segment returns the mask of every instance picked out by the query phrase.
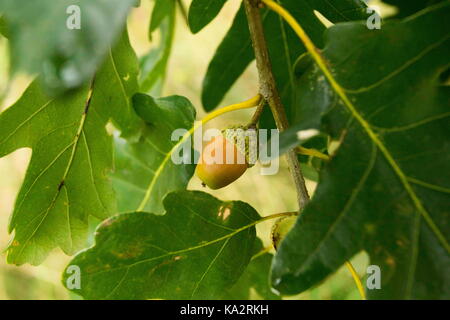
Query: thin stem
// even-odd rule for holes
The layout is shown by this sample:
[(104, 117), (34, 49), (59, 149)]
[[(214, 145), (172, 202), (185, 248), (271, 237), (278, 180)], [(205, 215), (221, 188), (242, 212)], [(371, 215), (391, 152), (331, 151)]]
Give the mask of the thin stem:
[[(286, 130), (289, 125), (288, 120), (277, 89), (272, 69), (264, 33), (260, 11), (258, 7), (258, 1), (252, 0), (244, 0), (249, 29), (254, 49), (259, 77), (260, 87), (260, 92), (269, 105), (275, 120), (277, 127), (280, 131)], [(287, 159), (289, 168), (296, 187), (299, 209), (301, 212), (309, 200), (308, 193), (295, 150), (290, 150), (287, 154)]]
[(262, 250), (255, 254), (251, 257), (251, 261), (252, 261), (269, 252), (273, 249), (273, 245), (270, 245), (266, 247), (262, 249)]
[(250, 99), (240, 103), (231, 105), (218, 109), (207, 115), (201, 120), (202, 125), (203, 124), (225, 113), (226, 113), (237, 110), (252, 108), (258, 106), (262, 98), (261, 94), (257, 94), (257, 95)]
[(258, 123), (264, 109), (264, 108), (266, 101), (263, 99), (262, 98), (250, 121), (247, 126), (248, 128), (255, 127), (257, 126), (257, 122)]
[(328, 161), (330, 160), (330, 156), (323, 153), (317, 150), (307, 148), (300, 146), (295, 149), (299, 154), (311, 156), (322, 159)]
[(258, 219), (257, 224), (265, 221), (268, 220), (274, 219), (282, 217), (297, 216), (299, 215), (299, 212), (295, 211), (296, 212), (284, 212), (270, 215), (263, 217), (259, 220)]
[(364, 288), (361, 280), (359, 276), (353, 266), (349, 261), (346, 261), (345, 263), (352, 276), (353, 279), (357, 287), (362, 300), (367, 300)]

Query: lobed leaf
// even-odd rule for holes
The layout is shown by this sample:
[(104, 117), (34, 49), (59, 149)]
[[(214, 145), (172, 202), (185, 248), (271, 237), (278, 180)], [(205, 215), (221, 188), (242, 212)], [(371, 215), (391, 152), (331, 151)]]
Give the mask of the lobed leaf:
[[(450, 295), (450, 279), (445, 271), (450, 268), (450, 213), (448, 204), (450, 200), (449, 169), (450, 158), (449, 131), (449, 88), (441, 83), (441, 74), (449, 69), (450, 43), (448, 18), (450, 5), (447, 1), (402, 21), (384, 23), (381, 30), (368, 30), (363, 24), (351, 23), (336, 25), (328, 30), (326, 46), (322, 54), (340, 89), (332, 88), (317, 67), (313, 66), (301, 78), (298, 89), (302, 111), (312, 107), (322, 120), (322, 129), (341, 144), (321, 173), (319, 185), (312, 200), (282, 243), (272, 265), (272, 279), (274, 287), (284, 293), (291, 294), (306, 290), (324, 279), (359, 251), (366, 250), (370, 256), (370, 263), (381, 267), (381, 289), (368, 291), (369, 297), (380, 299), (448, 299)], [(325, 92), (326, 99), (313, 99)]]
[[(77, 255), (69, 264), (78, 266), (81, 271), (81, 288), (72, 290), (87, 299), (217, 299), (237, 281), (249, 262), (253, 252), (256, 234), (254, 224), (260, 217), (253, 208), (240, 201), (223, 202), (206, 193), (195, 191), (179, 191), (168, 194), (163, 202), (167, 212), (163, 217), (143, 212), (135, 212), (116, 216), (104, 222), (98, 229), (94, 247)], [(64, 273), (63, 283), (67, 284), (69, 274)]]
[(20, 264), (28, 262), (35, 265), (41, 263), (53, 248), (60, 247), (66, 254), (72, 254), (84, 247), (88, 233), (88, 220), (91, 215), (99, 219), (104, 219), (116, 211), (115, 199), (108, 173), (113, 167), (112, 141), (105, 128), (106, 124), (111, 117), (124, 128), (124, 132), (137, 132), (136, 126), (140, 123), (133, 110), (129, 108), (129, 96), (137, 87), (136, 70), (130, 67), (136, 64), (135, 57), (125, 34), (115, 49), (111, 52), (102, 69), (90, 85), (57, 97), (49, 97), (43, 90), (37, 80), (32, 83), (17, 102), (0, 114), (0, 158), (20, 148), (31, 148), (33, 153), (24, 181), (19, 192), (9, 226), (9, 232), (15, 232), (7, 251), (9, 263)]
[(134, 108), (146, 124), (142, 135), (138, 141), (132, 142), (121, 139), (115, 139), (115, 171), (112, 177), (117, 194), (120, 212), (132, 211), (139, 209), (159, 214), (165, 212), (161, 201), (168, 192), (185, 189), (194, 172), (195, 165), (190, 156), (190, 163), (176, 164), (172, 161), (172, 153), (181, 152), (183, 145), (178, 145), (178, 140), (172, 140), (172, 133), (177, 129), (189, 130), (193, 127), (195, 118), (195, 109), (186, 98), (178, 96), (156, 99), (144, 94), (136, 94), (133, 98)]

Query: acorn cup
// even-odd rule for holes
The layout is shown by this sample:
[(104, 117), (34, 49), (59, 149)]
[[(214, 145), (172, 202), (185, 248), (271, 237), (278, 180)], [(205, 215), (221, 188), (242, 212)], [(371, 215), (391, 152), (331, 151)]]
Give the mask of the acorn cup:
[(257, 128), (247, 128), (243, 126), (233, 127), (222, 130), (222, 135), (213, 138), (203, 149), (196, 171), (197, 176), (211, 189), (220, 189), (232, 183), (242, 176), (247, 169), (255, 164), (258, 157), (258, 151)]

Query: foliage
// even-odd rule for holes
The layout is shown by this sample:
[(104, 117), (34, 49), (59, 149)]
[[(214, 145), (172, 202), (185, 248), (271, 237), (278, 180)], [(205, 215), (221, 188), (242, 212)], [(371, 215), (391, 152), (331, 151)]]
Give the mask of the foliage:
[(259, 217), (254, 209), (242, 202), (222, 202), (205, 193), (199, 192), (182, 191), (168, 194), (163, 202), (167, 211), (165, 215), (160, 217), (150, 213), (135, 212), (116, 216), (104, 222), (97, 231), (95, 247), (77, 256), (71, 263), (80, 267), (83, 275), (83, 284), (80, 294), (87, 298), (116, 299), (147, 299), (151, 298), (196, 299), (218, 298), (223, 294), (223, 290), (235, 283), (250, 261), (256, 234), (254, 226)]
[[(148, 39), (159, 43), (138, 59), (129, 41), (125, 20), (136, 0), (79, 0), (82, 16), (81, 30), (66, 29), (68, 1), (26, 1), (3, 0), (0, 4), (0, 34), (9, 40), (12, 76), (23, 70), (35, 78), (19, 99), (0, 114), (0, 158), (22, 148), (31, 148), (32, 156), (10, 219), (9, 231), (13, 235), (6, 254), (10, 264), (41, 264), (52, 250), (59, 247), (68, 255), (76, 254), (68, 266), (78, 265), (82, 273), (82, 288), (67, 288), (87, 299), (251, 299), (280, 299), (273, 289), (283, 295), (297, 294), (316, 286), (362, 250), (370, 256), (370, 263), (382, 267), (381, 290), (367, 290), (370, 299), (450, 299), (450, 241), (449, 180), (449, 81), (450, 31), (449, 27), (450, 1), (385, 1), (399, 8), (396, 19), (384, 21), (380, 30), (368, 30), (366, 20), (371, 14), (361, 0), (277, 0), (301, 24), (324, 63), (322, 67), (283, 18), (265, 6), (260, 9), (272, 69), (291, 128), (280, 135), (281, 153), (299, 146), (323, 152), (321, 160), (310, 154), (298, 156), (306, 177), (317, 182), (316, 192), (274, 254), (263, 245), (254, 228), (261, 222), (292, 214), (283, 213), (261, 218), (254, 208), (240, 201), (222, 201), (204, 192), (187, 190), (196, 165), (173, 163), (170, 157), (184, 146), (171, 138), (175, 129), (193, 130), (197, 111), (188, 99), (180, 96), (160, 97), (175, 37), (175, 26), (182, 0), (155, 0), (148, 30)], [(205, 111), (213, 111), (255, 58), (243, 4), (210, 62), (204, 79), (201, 97)], [(193, 0), (186, 18), (192, 34), (199, 32), (218, 16), (227, 0)], [(275, 128), (272, 114), (267, 106), (258, 122), (260, 128)], [(298, 139), (299, 130), (314, 129), (318, 134), (305, 141)], [(94, 245), (87, 249), (97, 220), (104, 221), (96, 228)], [(67, 285), (71, 274), (63, 272), (63, 285)], [(334, 25), (326, 28), (323, 19)], [(195, 151), (189, 147), (191, 159)]]
[[(371, 258), (371, 264), (379, 265), (384, 272), (383, 290), (370, 292), (376, 298), (430, 298), (441, 299), (450, 297), (445, 276), (438, 269), (450, 267), (448, 230), (450, 226), (448, 170), (448, 143), (445, 138), (449, 136), (448, 87), (442, 87), (440, 75), (448, 66), (450, 42), (446, 19), (450, 11), (450, 6), (436, 7), (402, 22), (386, 23), (379, 32), (373, 33), (362, 25), (339, 25), (329, 30), (324, 55), (355, 108), (350, 111), (334, 94), (321, 73), (314, 65), (298, 79), (299, 106), (321, 111), (322, 130), (330, 134), (332, 139), (340, 140), (340, 147), (320, 173), (320, 183), (313, 200), (298, 221), (297, 225), (284, 241), (276, 257), (273, 268), (273, 284), (282, 291), (293, 293), (304, 290), (323, 279), (350, 257), (361, 250), (366, 250)], [(364, 44), (349, 52), (348, 47), (355, 41)], [(329, 97), (319, 100), (310, 98), (327, 93)], [(381, 67), (369, 70), (364, 68), (376, 65)], [(384, 48), (382, 43), (392, 43)], [(355, 119), (359, 115), (362, 121)]]

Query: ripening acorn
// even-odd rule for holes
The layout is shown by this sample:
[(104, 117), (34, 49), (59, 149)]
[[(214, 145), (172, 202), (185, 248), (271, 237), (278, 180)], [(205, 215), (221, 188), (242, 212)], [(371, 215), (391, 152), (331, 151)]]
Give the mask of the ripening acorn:
[(255, 147), (250, 148), (250, 145), (255, 146), (256, 144), (250, 144), (250, 137), (256, 137), (255, 130), (249, 133), (245, 134), (245, 130), (241, 127), (237, 128), (229, 128), (223, 131), (223, 135), (214, 137), (203, 149), (199, 162), (196, 169), (196, 174), (210, 189), (220, 189), (232, 183), (242, 176), (247, 169), (255, 164), (255, 152), (251, 152), (250, 149), (256, 149)]

